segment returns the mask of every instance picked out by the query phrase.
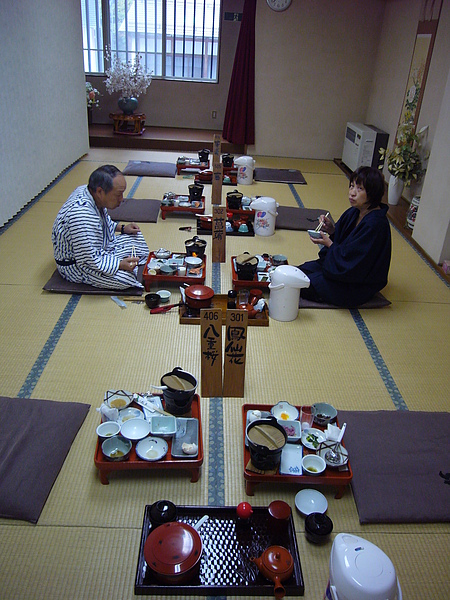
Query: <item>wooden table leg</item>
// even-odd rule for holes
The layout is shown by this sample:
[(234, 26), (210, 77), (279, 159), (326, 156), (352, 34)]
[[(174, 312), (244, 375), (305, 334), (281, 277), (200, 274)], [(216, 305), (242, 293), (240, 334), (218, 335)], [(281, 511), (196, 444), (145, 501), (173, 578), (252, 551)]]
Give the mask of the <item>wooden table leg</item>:
[(104, 485), (108, 485), (109, 483), (107, 472), (101, 469), (99, 471), (101, 483)]
[(255, 495), (254, 494), (254, 484), (247, 480), (245, 482), (245, 487), (246, 495), (251, 496)]
[(343, 495), (345, 491), (346, 486), (339, 486), (337, 489), (336, 493), (334, 497), (336, 498), (334, 499), (340, 499)]
[(191, 483), (195, 483), (198, 482), (200, 474), (200, 468), (196, 468), (191, 470)]

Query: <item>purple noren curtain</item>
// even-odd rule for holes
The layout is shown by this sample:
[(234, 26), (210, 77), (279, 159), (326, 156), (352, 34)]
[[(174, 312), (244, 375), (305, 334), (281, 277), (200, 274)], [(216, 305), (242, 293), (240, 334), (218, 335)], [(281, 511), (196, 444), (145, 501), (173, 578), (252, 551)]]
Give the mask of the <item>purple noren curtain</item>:
[(241, 25), (232, 73), (222, 134), (223, 138), (233, 143), (250, 145), (254, 144), (255, 140), (254, 100), (255, 86), (255, 28), (256, 0), (245, 0)]

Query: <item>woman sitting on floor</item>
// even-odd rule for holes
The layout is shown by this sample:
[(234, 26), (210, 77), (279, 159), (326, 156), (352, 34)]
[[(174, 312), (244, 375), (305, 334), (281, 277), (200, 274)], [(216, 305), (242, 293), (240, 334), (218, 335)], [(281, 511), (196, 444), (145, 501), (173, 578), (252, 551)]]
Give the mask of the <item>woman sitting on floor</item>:
[(318, 260), (306, 262), (298, 266), (310, 279), (310, 287), (301, 290), (301, 297), (318, 302), (324, 302), (343, 307), (355, 307), (366, 303), (387, 284), (391, 255), (391, 238), (390, 227), (387, 217), (388, 206), (382, 203), (385, 188), (384, 177), (380, 171), (371, 167), (360, 167), (351, 175), (349, 187), (349, 200), (351, 207), (344, 212), (336, 224), (328, 217), (321, 215), (320, 220), (322, 224), (320, 239), (310, 238), (313, 243), (322, 245)]

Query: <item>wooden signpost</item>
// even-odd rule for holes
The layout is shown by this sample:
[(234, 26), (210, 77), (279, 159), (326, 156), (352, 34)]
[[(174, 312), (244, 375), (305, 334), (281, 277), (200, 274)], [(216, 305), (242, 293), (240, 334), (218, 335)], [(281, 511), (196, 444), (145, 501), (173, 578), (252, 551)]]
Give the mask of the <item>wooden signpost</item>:
[(244, 397), (245, 369), (248, 316), (248, 312), (243, 310), (227, 310), (225, 344), (224, 358), (223, 397)]
[(222, 309), (209, 308), (200, 310), (201, 348), (201, 386), (202, 396), (209, 397), (222, 396)]
[(220, 163), (214, 163), (213, 166), (212, 184), (211, 201), (212, 205), (220, 205), (222, 201), (222, 195), (223, 173), (223, 165)]
[(226, 206), (213, 206), (212, 229), (212, 261), (224, 263), (226, 260)]
[(220, 160), (221, 154), (221, 135), (219, 134), (214, 134), (213, 141), (213, 158), (212, 162), (214, 167), (214, 164), (218, 164), (222, 161)]

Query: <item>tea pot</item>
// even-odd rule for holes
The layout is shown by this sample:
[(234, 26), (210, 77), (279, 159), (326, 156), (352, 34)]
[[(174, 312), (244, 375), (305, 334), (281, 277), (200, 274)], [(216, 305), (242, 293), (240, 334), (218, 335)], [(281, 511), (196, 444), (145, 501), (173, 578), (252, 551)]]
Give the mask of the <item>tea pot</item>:
[(293, 573), (294, 567), (294, 561), (290, 552), (282, 546), (273, 545), (267, 548), (259, 558), (251, 558), (250, 560), (255, 563), (264, 577), (274, 582), (274, 595), (277, 600), (281, 600), (285, 595), (285, 590), (282, 583), (290, 578)]

